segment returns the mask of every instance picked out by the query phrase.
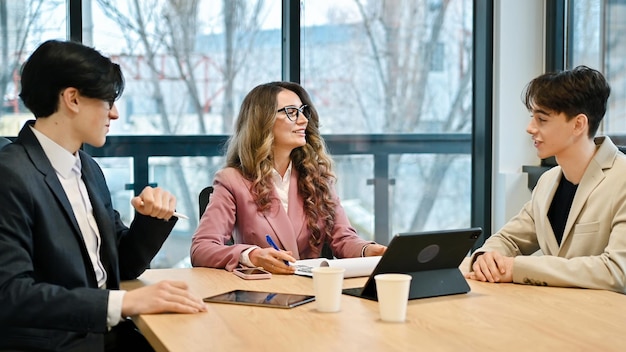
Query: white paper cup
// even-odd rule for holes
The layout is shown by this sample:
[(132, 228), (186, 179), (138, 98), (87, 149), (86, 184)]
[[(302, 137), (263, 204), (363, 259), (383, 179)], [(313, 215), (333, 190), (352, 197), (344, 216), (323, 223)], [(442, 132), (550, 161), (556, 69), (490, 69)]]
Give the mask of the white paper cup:
[(312, 269), (316, 307), (319, 312), (338, 312), (341, 308), (341, 298), (345, 268), (325, 267), (316, 267)]
[(375, 276), (376, 287), (381, 320), (388, 322), (404, 322), (406, 319), (406, 313), (410, 286), (411, 276), (406, 274), (380, 274)]

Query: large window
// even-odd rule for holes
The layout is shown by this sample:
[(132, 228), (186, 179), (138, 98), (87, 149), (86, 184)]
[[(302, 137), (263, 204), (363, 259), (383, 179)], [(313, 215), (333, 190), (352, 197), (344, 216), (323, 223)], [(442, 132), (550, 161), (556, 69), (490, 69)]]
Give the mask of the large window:
[[(472, 1), (435, 1), (395, 0), (387, 1), (344, 0), (304, 0), (302, 4), (302, 27), (301, 72), (302, 82), (312, 93), (320, 112), (323, 133), (404, 134), (428, 134), (471, 133), (472, 119)], [(388, 159), (390, 218), (390, 233), (470, 226), (471, 160), (470, 155), (441, 154), (390, 154)], [(372, 214), (374, 209), (373, 184), (375, 166), (371, 160), (356, 156), (338, 159), (342, 198)]]
[(30, 112), (26, 110), (18, 96), (19, 92), (19, 70), (22, 63), (38, 44), (47, 39), (64, 39), (66, 35), (66, 5), (65, 0), (12, 0), (10, 1), (0, 1), (0, 96), (2, 96), (2, 108), (0, 112), (0, 135), (7, 136), (15, 136), (25, 121), (32, 118)]
[[(569, 11), (571, 23), (568, 28), (569, 40), (569, 54), (567, 58), (568, 66), (572, 67), (582, 64), (598, 69), (604, 73), (612, 88), (608, 110), (599, 132), (610, 136), (626, 135), (626, 43), (623, 39), (626, 34), (626, 1), (620, 0), (569, 0)], [(621, 143), (626, 142), (622, 137), (617, 140)]]
[[(281, 1), (252, 0), (248, 1), (212, 0), (169, 1), (155, 0), (138, 1), (118, 0), (94, 0), (91, 6), (83, 7), (83, 42), (92, 44), (122, 66), (126, 79), (125, 93), (117, 103), (121, 118), (112, 124), (111, 135), (210, 135), (230, 133), (240, 104), (246, 93), (257, 84), (281, 79)], [(213, 174), (224, 163), (221, 158), (202, 157), (184, 158), (149, 158), (149, 183), (169, 189), (178, 199), (178, 210), (190, 216), (190, 221), (180, 221), (152, 265), (162, 267), (186, 265), (192, 235), (198, 223), (197, 206), (197, 195), (203, 187), (211, 184)], [(108, 168), (118, 168), (119, 162), (110, 158), (101, 158), (99, 163)], [(127, 199), (121, 198), (121, 203), (128, 203), (132, 194), (127, 188), (114, 190), (118, 194), (126, 194)], [(127, 184), (134, 185), (135, 179), (129, 179)]]
[(257, 84), (281, 78), (281, 22), (280, 1), (249, 0), (245, 1), (199, 0), (177, 1), (148, 0), (142, 1), (116, 0), (93, 0), (92, 6), (83, 8), (83, 42), (90, 43), (110, 56), (122, 66), (127, 80), (127, 87), (123, 96), (117, 104), (121, 117), (111, 128), (111, 135), (155, 135), (226, 134), (230, 132), (240, 103), (246, 93)]
[[(0, 135), (15, 136), (29, 115), (16, 98), (19, 65), (38, 44), (48, 38), (69, 38), (65, 31), (67, 9), (81, 3), (82, 16), (70, 15), (70, 32), (78, 30), (72, 25), (78, 21), (82, 25), (81, 40), (121, 64), (127, 87), (117, 105), (121, 117), (112, 124), (109, 143), (117, 143), (102, 153), (88, 148), (103, 168), (116, 206), (127, 223), (133, 219), (130, 198), (147, 183), (171, 190), (178, 198), (177, 210), (190, 216), (189, 221), (179, 221), (153, 265), (154, 267), (187, 266), (191, 236), (198, 223), (197, 195), (223, 164), (220, 146), (230, 133), (244, 95), (259, 83), (292, 78), (284, 67), (298, 67), (297, 79), (310, 92), (321, 117), (321, 129), (334, 156), (339, 195), (351, 221), (362, 237), (386, 243), (394, 233), (485, 225), (489, 233), (489, 207), (490, 171), (490, 146), (475, 149), (472, 138), (475, 81), (490, 87), (490, 71), (474, 79), (475, 7), (481, 20), (482, 46), (487, 50), (479, 57), (490, 58), (491, 18), (492, 3), (485, 0), (290, 0), (139, 0), (68, 0), (14, 1), (0, 1), (0, 26), (9, 36), (2, 59), (4, 108), (0, 121)], [(490, 103), (483, 105), (481, 134), (489, 137)], [(484, 162), (486, 169), (479, 171), (486, 184), (476, 187), (476, 160)], [(485, 153), (477, 160), (476, 150)], [(471, 209), (475, 203), (484, 209)]]

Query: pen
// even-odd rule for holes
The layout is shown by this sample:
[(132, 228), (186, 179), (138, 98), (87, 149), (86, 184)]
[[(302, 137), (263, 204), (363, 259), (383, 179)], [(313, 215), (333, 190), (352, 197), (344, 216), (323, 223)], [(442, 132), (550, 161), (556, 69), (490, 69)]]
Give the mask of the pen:
[(174, 211), (173, 216), (179, 217), (177, 218), (182, 219), (188, 220), (189, 218), (189, 217), (183, 214), (176, 212), (175, 213)]
[[(189, 217), (183, 214), (176, 212), (175, 213), (174, 211), (173, 216), (175, 216), (180, 219), (183, 219), (188, 220), (189, 218)], [(142, 200), (141, 205), (142, 207), (144, 204)]]
[[(269, 234), (266, 234), (266, 240), (269, 245), (275, 249), (275, 250), (280, 251), (280, 250), (274, 242)], [(283, 260), (284, 263), (288, 266), (289, 266), (289, 262), (287, 260)]]

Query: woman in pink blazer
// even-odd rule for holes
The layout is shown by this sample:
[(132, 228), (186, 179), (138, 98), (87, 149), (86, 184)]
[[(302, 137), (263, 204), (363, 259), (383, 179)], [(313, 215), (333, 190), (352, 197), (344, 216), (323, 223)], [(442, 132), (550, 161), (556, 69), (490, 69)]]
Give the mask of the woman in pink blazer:
[[(386, 247), (360, 238), (350, 223), (334, 190), (335, 175), (332, 170), (332, 161), (325, 149), (325, 144), (319, 132), (319, 117), (307, 93), (299, 84), (288, 82), (272, 82), (255, 87), (244, 99), (236, 123), (235, 131), (229, 141), (226, 159), (226, 167), (216, 173), (210, 202), (192, 239), (191, 254), (192, 265), (226, 269), (230, 271), (239, 266), (262, 267), (273, 273), (291, 274), (296, 270), (286, 262), (319, 257), (323, 244), (327, 242), (336, 258), (383, 255)], [(268, 234), (279, 249), (271, 248), (266, 238)]]

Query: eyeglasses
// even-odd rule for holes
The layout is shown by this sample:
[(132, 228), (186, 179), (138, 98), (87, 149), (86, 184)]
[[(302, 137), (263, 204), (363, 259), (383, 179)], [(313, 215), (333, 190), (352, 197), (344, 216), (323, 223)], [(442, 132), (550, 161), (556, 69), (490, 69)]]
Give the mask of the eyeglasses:
[(286, 115), (289, 120), (295, 123), (297, 123), (298, 119), (301, 113), (305, 118), (309, 119), (310, 117), (310, 110), (308, 106), (309, 105), (303, 105), (300, 107), (290, 106), (286, 106), (282, 108), (277, 110), (277, 112), (281, 112), (281, 111), (285, 112)]

